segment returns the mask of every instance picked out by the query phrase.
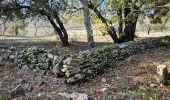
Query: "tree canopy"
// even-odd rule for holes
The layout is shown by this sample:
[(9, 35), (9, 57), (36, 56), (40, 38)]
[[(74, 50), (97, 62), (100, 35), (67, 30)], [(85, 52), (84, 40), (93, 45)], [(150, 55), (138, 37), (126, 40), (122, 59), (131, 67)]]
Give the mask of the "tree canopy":
[[(86, 25), (88, 21), (93, 22), (87, 18), (92, 15), (96, 18), (96, 22), (103, 23), (102, 27), (112, 38), (115, 43), (120, 43), (128, 41), (133, 41), (134, 39), (135, 32), (138, 19), (141, 15), (147, 16), (152, 19), (151, 22), (154, 23), (165, 21), (169, 18), (168, 17), (164, 17), (169, 14), (169, 5), (170, 1), (168, 0), (87, 0), (88, 4), (87, 6), (89, 10), (89, 13), (84, 14), (84, 21)], [(75, 13), (82, 11), (85, 11), (82, 9), (86, 7), (84, 5), (85, 3), (81, 1), (83, 0), (1, 0), (0, 3), (0, 17), (5, 23), (8, 19), (8, 21), (12, 21), (18, 19), (32, 19), (37, 18), (45, 20), (48, 20), (51, 24), (56, 32), (55, 33), (59, 36), (61, 41), (64, 46), (69, 46), (68, 37), (67, 31), (63, 23), (63, 19), (65, 19), (69, 20), (68, 16), (72, 16)], [(116, 22), (118, 25), (118, 31), (115, 30), (114, 25)], [(87, 28), (90, 25), (88, 24), (86, 28), (87, 30), (92, 30), (92, 27)], [(93, 35), (91, 31), (87, 31), (87, 33)], [(93, 41), (93, 37), (87, 40), (89, 41)], [(79, 19), (82, 19), (81, 15)]]

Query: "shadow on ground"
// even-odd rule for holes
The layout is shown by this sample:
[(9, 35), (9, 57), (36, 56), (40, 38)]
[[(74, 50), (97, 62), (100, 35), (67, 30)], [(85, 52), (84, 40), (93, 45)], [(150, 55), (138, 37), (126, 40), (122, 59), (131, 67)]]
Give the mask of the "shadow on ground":
[[(83, 50), (91, 49), (88, 45), (88, 43), (86, 42), (80, 42), (78, 41), (74, 42), (70, 42), (71, 46), (69, 47), (63, 47), (59, 41), (53, 41), (55, 40), (50, 41), (41, 39), (1, 39), (0, 42), (0, 48), (8, 48), (13, 46), (14, 47), (19, 49), (27, 47), (37, 46), (43, 48), (48, 49), (46, 50), (51, 50), (60, 54), (76, 53), (80, 51), (85, 51)], [(112, 44), (113, 43), (101, 42), (96, 42), (96, 46), (100, 46)]]

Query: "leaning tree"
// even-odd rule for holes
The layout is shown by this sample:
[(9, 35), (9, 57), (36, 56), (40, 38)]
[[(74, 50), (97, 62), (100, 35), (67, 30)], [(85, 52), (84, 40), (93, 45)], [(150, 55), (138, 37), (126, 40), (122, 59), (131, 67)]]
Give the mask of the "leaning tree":
[(68, 6), (67, 5), (67, 0), (1, 0), (0, 3), (1, 6), (0, 9), (1, 10), (0, 17), (1, 18), (5, 16), (9, 20), (13, 21), (17, 18), (18, 19), (26, 19), (33, 18), (38, 16), (42, 16), (38, 18), (43, 18), (44, 20), (48, 20), (50, 22), (54, 29), (56, 34), (59, 35), (61, 41), (63, 46), (68, 46), (70, 45), (68, 41), (68, 35), (66, 30), (64, 26), (62, 20), (61, 22), (61, 17)]
[[(107, 28), (105, 28), (107, 32), (112, 38), (115, 43), (120, 43), (129, 41), (133, 41), (135, 36), (136, 26), (138, 19), (141, 13), (142, 14), (148, 15), (148, 12), (151, 10), (155, 9), (155, 11), (152, 15), (156, 16), (156, 12), (161, 16), (165, 16), (169, 10), (169, 8), (167, 7), (157, 7), (163, 5), (164, 5), (170, 2), (169, 0), (157, 0), (153, 1), (149, 0), (89, 0), (89, 2), (88, 6), (97, 16), (105, 26)], [(117, 19), (118, 27), (118, 31), (117, 33), (113, 25), (114, 22), (106, 17), (103, 12), (106, 12), (110, 16), (115, 18), (116, 17)], [(97, 5), (93, 4), (97, 1), (99, 5)], [(99, 9), (99, 7), (102, 8), (102, 6), (104, 10)], [(159, 18), (161, 17), (156, 17)], [(153, 20), (153, 17), (152, 18)]]

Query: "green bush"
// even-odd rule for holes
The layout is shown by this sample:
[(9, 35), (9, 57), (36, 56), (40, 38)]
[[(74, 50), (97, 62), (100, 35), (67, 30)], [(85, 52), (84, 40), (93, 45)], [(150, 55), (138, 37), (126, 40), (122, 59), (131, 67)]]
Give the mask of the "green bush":
[(139, 89), (137, 91), (138, 96), (142, 99), (140, 100), (160, 100), (161, 98), (161, 96), (154, 91), (150, 89), (148, 89), (142, 86), (139, 86)]
[(14, 32), (15, 34), (14, 30), (15, 32), (15, 27), (11, 25), (9, 25), (8, 29), (7, 27), (7, 32), (9, 36), (15, 36)]
[(164, 39), (160, 42), (162, 42), (162, 44), (168, 47), (170, 47), (170, 40), (166, 40)]

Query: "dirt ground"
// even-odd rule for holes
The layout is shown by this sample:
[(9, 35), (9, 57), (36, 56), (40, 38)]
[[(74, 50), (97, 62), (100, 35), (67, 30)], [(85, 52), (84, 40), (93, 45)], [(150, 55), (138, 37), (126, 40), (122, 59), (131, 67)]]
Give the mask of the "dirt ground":
[[(87, 42), (87, 38), (86, 34), (69, 34), (69, 41), (71, 46), (69, 47), (62, 47), (60, 41), (59, 37), (55, 35), (48, 36), (44, 37), (45, 36), (29, 37), (8, 37), (0, 36), (0, 48), (5, 47), (9, 47), (13, 46), (17, 48), (22, 48), (27, 47), (36, 46), (50, 50), (51, 50), (56, 53), (63, 54), (73, 53), (77, 53), (77, 52), (85, 50), (90, 49)], [(113, 43), (113, 41), (109, 35), (101, 36), (103, 35), (98, 34), (94, 34), (94, 39), (96, 47), (97, 46), (108, 45)], [(148, 33), (138, 32), (140, 33), (135, 33), (137, 34), (137, 38), (134, 40), (138, 40), (146, 38), (156, 37), (170, 35), (169, 33), (159, 33), (161, 32), (146, 34)]]
[[(117, 100), (119, 97), (119, 100), (129, 100), (129, 98), (136, 98), (140, 97), (144, 100), (148, 100), (148, 98), (153, 98), (153, 100), (162, 99), (168, 97), (170, 93), (170, 86), (163, 86), (157, 83), (156, 78), (156, 66), (169, 60), (170, 60), (170, 48), (160, 47), (162, 48), (155, 48), (147, 50), (143, 53), (135, 55), (130, 57), (124, 61), (120, 62), (116, 68), (109, 69), (105, 73), (94, 78), (86, 82), (79, 84), (69, 85), (65, 84), (63, 78), (57, 78), (54, 76), (46, 76), (35, 73), (31, 71), (22, 71), (18, 69), (15, 65), (8, 63), (0, 62), (0, 100), (8, 100), (8, 92), (16, 87), (19, 80), (24, 79), (25, 80), (24, 85), (27, 89), (25, 96), (16, 98), (15, 100), (66, 100), (57, 94), (60, 93), (71, 93), (75, 92), (84, 93), (88, 94), (90, 100)], [(62, 47), (56, 37), (52, 36), (53, 37), (40, 37), (32, 38), (4, 37), (0, 37), (0, 49), (9, 47), (13, 46), (17, 48), (23, 48), (27, 47), (36, 46), (47, 49), (60, 54), (74, 53), (85, 50), (90, 49), (87, 44), (86, 40), (86, 36), (83, 36), (75, 38), (75, 36), (71, 37), (69, 41), (70, 41), (71, 47)], [(107, 36), (95, 36), (96, 46), (99, 46), (112, 44), (112, 40)], [(145, 38), (144, 36), (138, 35), (143, 37), (136, 40)], [(39, 97), (39, 93), (41, 96)]]
[[(16, 69), (18, 68), (10, 64), (0, 62), (0, 100), (6, 100), (8, 99), (3, 99), (8, 96), (8, 91), (12, 90), (16, 85), (19, 79), (24, 79), (25, 81), (24, 86), (26, 86), (27, 87), (29, 91), (26, 91), (26, 95), (25, 96), (16, 98), (16, 100), (66, 100), (57, 94), (60, 93), (70, 93), (75, 92), (84, 93), (88, 94), (90, 100), (116, 100), (116, 98), (124, 98), (120, 100), (129, 100), (128, 97), (131, 97), (136, 98), (140, 97), (144, 100), (148, 100), (147, 99), (152, 97), (154, 99), (152, 100), (162, 99), (169, 93), (170, 95), (170, 86), (163, 86), (157, 83), (155, 79), (156, 73), (156, 66), (167, 61), (169, 59), (170, 61), (170, 48), (166, 48), (163, 47), (159, 48), (155, 48), (148, 50), (147, 50), (143, 53), (135, 55), (130, 57), (124, 61), (120, 62), (117, 67), (106, 71), (105, 73), (94, 78), (86, 82), (84, 82), (80, 84), (68, 85), (64, 84), (64, 80), (61, 78), (57, 78), (54, 76), (44, 76), (34, 73), (30, 71), (23, 71)], [(44, 82), (42, 84), (38, 84), (39, 80)], [(38, 94), (41, 94), (41, 97), (38, 97)]]

